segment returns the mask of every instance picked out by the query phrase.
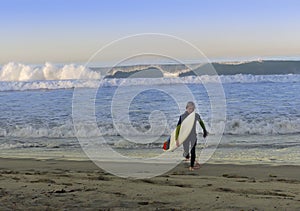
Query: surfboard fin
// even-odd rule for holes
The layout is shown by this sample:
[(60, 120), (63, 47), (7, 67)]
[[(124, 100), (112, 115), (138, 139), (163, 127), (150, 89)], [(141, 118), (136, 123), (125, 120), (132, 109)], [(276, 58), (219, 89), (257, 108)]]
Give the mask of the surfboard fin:
[(164, 142), (163, 146), (163, 150), (168, 150), (170, 145), (170, 138), (168, 138), (168, 140)]

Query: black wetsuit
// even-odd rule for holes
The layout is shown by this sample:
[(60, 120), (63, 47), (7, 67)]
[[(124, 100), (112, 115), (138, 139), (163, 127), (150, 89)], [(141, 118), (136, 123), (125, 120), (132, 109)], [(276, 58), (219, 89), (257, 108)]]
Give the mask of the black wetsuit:
[[(203, 136), (205, 137), (207, 136), (207, 132), (205, 126), (198, 113), (195, 113), (195, 121), (192, 129), (189, 135), (183, 144), (184, 151), (183, 156), (188, 159), (190, 158), (190, 152), (191, 154), (191, 158), (190, 163), (191, 167), (194, 167), (195, 160), (196, 154), (197, 135), (196, 132), (196, 122), (199, 122), (203, 130)], [(177, 140), (180, 130), (181, 122), (182, 124), (183, 120), (190, 114), (186, 111), (181, 115), (177, 124), (176, 133), (176, 140)], [(189, 153), (189, 148), (191, 145), (191, 150)]]

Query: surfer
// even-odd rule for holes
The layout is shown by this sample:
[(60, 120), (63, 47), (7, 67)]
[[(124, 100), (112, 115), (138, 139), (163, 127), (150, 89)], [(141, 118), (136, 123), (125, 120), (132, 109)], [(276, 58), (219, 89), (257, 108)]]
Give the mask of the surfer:
[[(205, 138), (208, 134), (207, 129), (206, 131), (205, 125), (200, 116), (197, 112), (195, 115), (195, 122), (191, 131), (188, 137), (183, 143), (184, 152), (183, 155), (187, 160), (190, 159), (190, 165), (189, 170), (193, 171), (194, 169), (199, 168), (200, 164), (195, 165), (196, 149), (197, 140), (196, 129), (196, 122), (200, 122), (199, 123), (203, 130), (203, 137)], [(179, 146), (178, 136), (179, 136), (181, 124), (185, 118), (195, 110), (195, 106), (194, 102), (188, 102), (186, 106), (186, 111), (181, 115), (177, 124), (175, 138), (177, 147), (178, 146)], [(191, 150), (189, 153), (189, 148), (191, 145)]]

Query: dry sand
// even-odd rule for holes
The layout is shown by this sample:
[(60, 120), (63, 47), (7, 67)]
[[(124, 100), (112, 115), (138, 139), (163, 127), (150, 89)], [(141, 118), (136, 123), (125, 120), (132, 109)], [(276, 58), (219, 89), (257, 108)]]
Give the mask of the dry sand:
[(188, 164), (183, 163), (164, 175), (149, 179), (136, 180), (120, 178), (104, 172), (91, 162), (87, 161), (36, 160), (30, 159), (4, 159), (0, 160), (0, 210), (131, 210), (240, 210), (300, 210), (300, 166), (281, 166), (247, 165), (205, 164), (200, 169), (193, 172), (188, 172)]

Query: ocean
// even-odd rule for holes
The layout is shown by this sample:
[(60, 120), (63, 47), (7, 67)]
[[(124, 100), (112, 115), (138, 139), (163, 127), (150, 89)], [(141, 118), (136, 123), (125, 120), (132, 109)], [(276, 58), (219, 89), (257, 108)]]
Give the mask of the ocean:
[[(287, 74), (283, 69), (281, 74), (239, 74), (215, 76), (211, 75), (149, 78), (118, 78), (114, 77), (104, 78), (96, 68), (88, 68), (78, 65), (56, 65), (48, 63), (40, 67), (14, 63), (9, 63), (0, 69), (0, 157), (84, 160), (89, 159), (82, 149), (78, 137), (85, 138), (92, 137), (93, 141), (97, 142), (100, 130), (101, 138), (109, 147), (123, 156), (136, 157), (155, 157), (163, 153), (162, 145), (176, 125), (179, 117), (183, 110), (186, 102), (185, 93), (182, 86), (188, 89), (196, 102), (197, 111), (207, 125), (211, 137), (218, 133), (219, 128), (210, 124), (212, 108), (205, 84), (215, 84), (220, 79), (226, 101), (225, 108), (226, 115), (225, 128), (220, 142), (215, 146), (216, 150), (208, 162), (215, 163), (290, 165), (300, 165), (300, 143), (299, 139), (300, 131), (300, 75), (291, 73)], [(87, 124), (81, 125), (77, 133), (74, 129), (73, 108), (75, 87), (80, 90), (98, 89), (95, 99), (95, 119), (99, 132)], [(143, 87), (141, 92), (132, 97), (127, 109), (128, 113), (128, 121), (121, 119), (116, 128), (112, 105), (117, 90), (122, 88), (122, 99), (128, 99), (133, 92)], [(133, 129), (143, 134), (152, 129), (155, 125), (159, 128), (163, 128), (152, 143), (141, 136), (137, 137), (137, 141), (131, 143), (130, 139), (135, 133), (130, 134)], [(198, 127), (198, 142), (197, 153), (200, 154), (204, 147), (212, 147), (214, 143), (206, 145), (201, 133), (202, 128)], [(178, 149), (173, 156), (179, 158), (183, 149)], [(167, 93), (175, 93), (175, 98)], [(153, 112), (159, 112), (156, 116)]]

